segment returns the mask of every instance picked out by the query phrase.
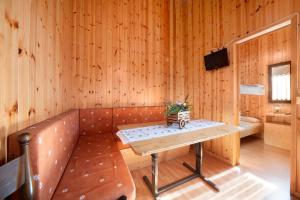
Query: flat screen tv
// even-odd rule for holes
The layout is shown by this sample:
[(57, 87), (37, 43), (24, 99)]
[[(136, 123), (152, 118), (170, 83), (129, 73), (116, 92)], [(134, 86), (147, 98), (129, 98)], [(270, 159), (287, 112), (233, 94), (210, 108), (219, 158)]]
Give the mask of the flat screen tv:
[(212, 53), (205, 56), (204, 55), (204, 59), (206, 70), (211, 70), (216, 69), (222, 67), (228, 66), (229, 64), (227, 49), (228, 48), (223, 48), (223, 49)]

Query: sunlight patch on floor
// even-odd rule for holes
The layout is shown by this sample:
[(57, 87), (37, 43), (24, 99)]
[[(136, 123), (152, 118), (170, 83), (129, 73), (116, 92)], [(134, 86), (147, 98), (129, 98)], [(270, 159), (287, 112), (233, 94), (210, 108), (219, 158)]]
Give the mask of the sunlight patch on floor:
[[(216, 193), (201, 181), (192, 185), (186, 187), (178, 190), (174, 189), (174, 192), (169, 193), (165, 195), (163, 193), (159, 199), (162, 200), (180, 199), (180, 196), (183, 195), (187, 196), (189, 192), (190, 193), (194, 193), (198, 191), (196, 190), (201, 190), (197, 196), (191, 199), (196, 200), (225, 200), (223, 199), (230, 200), (252, 200), (263, 199), (273, 192), (272, 191), (276, 190), (277, 186), (258, 177), (248, 172), (248, 173), (241, 174), (228, 181), (227, 183), (220, 185), (219, 184), (220, 192)], [(232, 173), (234, 174), (239, 173), (239, 167), (235, 167), (209, 178), (212, 180), (216, 181), (216, 180)]]
[[(187, 193), (191, 191), (195, 190), (200, 187), (204, 185), (204, 183), (202, 182), (198, 182), (198, 183), (188, 186), (182, 189), (177, 190), (174, 192), (163, 197), (163, 199), (173, 199), (182, 195), (182, 193)], [(211, 177), (208, 178), (212, 181), (213, 181), (223, 177), (230, 174), (234, 173), (238, 173), (240, 172), (240, 168), (238, 167), (234, 167), (230, 169), (222, 172)]]

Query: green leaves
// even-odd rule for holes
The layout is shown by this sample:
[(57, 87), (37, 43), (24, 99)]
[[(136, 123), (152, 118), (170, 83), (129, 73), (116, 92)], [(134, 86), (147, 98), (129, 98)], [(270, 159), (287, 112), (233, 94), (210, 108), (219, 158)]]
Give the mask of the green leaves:
[(188, 111), (192, 108), (191, 107), (188, 103), (184, 102), (186, 103), (177, 103), (179, 102), (171, 104), (170, 104), (166, 106), (166, 115), (169, 116), (175, 114), (179, 113), (178, 112), (184, 111)]

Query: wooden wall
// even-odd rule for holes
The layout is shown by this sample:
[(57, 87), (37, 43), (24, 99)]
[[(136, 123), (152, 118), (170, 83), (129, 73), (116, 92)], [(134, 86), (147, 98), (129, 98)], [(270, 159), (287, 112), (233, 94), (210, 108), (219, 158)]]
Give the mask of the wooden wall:
[[(205, 72), (202, 62), (203, 55), (212, 49), (221, 46), (224, 39), (218, 36), (223, 35), (222, 22), (221, 1), (149, 0), (145, 1), (135, 0), (114, 0), (110, 1), (98, 0), (76, 0), (74, 6), (74, 17), (73, 66), (72, 73), (73, 79), (72, 104), (76, 107), (109, 107), (155, 105), (163, 105), (169, 101), (183, 100), (188, 94), (190, 101), (193, 105), (193, 117), (198, 118), (206, 118), (220, 121), (233, 122), (234, 117), (232, 96), (225, 94), (233, 85), (232, 70), (230, 68), (209, 73)], [(206, 144), (208, 150), (228, 160), (234, 164), (233, 151), (236, 147), (232, 147), (234, 142), (229, 136)]]
[[(98, 0), (76, 0), (74, 6), (74, 16), (73, 65), (72, 73), (73, 77), (73, 104), (77, 107), (108, 107), (154, 105), (163, 105), (169, 101), (183, 100), (188, 94), (190, 101), (193, 105), (193, 117), (211, 119), (220, 121), (233, 122), (234, 117), (232, 96), (225, 93), (233, 86), (232, 70), (230, 68), (209, 73), (205, 72), (202, 61), (203, 55), (212, 49), (222, 45), (223, 39), (218, 37), (222, 34), (221, 12), (222, 2), (214, 1), (152, 0), (143, 1), (137, 0), (114, 0), (110, 1)], [(229, 136), (206, 144), (208, 150), (234, 164), (233, 152), (236, 147), (232, 147), (234, 142)]]
[(280, 112), (288, 113), (291, 112), (291, 108), (290, 104), (277, 104), (268, 103), (268, 94), (269, 90), (268, 83), (268, 65), (287, 61), (291, 61), (291, 26), (289, 26), (276, 31), (259, 37), (239, 45), (238, 48), (238, 64), (240, 72), (240, 76), (241, 84), (259, 84), (264, 85), (265, 89), (265, 96), (247, 95), (240, 95), (240, 107), (241, 115), (255, 117), (265, 121), (265, 117), (266, 113), (274, 112), (274, 106), (280, 106)]
[(156, 105), (163, 105), (169, 100), (169, 73), (170, 69), (169, 58), (169, 0), (148, 0), (144, 1), (138, 0), (76, 0), (74, 6), (74, 24), (75, 30), (73, 44), (73, 67), (72, 71), (73, 81), (73, 102), (76, 107), (114, 107)]
[[(300, 9), (300, 2), (297, 0), (239, 0), (234, 1), (230, 0), (170, 0), (170, 61), (171, 65), (170, 76), (170, 100), (181, 99), (188, 94), (190, 95), (189, 100), (194, 105), (193, 114), (195, 118), (202, 117), (217, 120), (221, 120), (230, 123), (237, 123), (238, 119), (238, 98), (237, 94), (238, 84), (238, 73), (236, 65), (233, 64), (234, 52), (235, 47), (234, 42), (245, 36), (250, 35), (274, 24), (280, 21), (291, 17), (295, 12), (299, 13)], [(239, 138), (235, 136), (230, 136), (205, 144), (206, 148), (217, 155), (231, 161), (233, 164), (238, 161), (239, 149), (237, 142)], [(230, 67), (208, 72), (203, 70), (203, 56), (213, 49), (219, 48), (225, 46), (229, 49), (230, 61), (231, 63)], [(300, 163), (296, 159), (300, 154), (300, 145), (298, 146), (298, 154), (293, 154), (291, 183), (292, 182), (291, 190), (300, 192), (300, 176), (296, 177), (296, 173), (300, 174)], [(297, 131), (298, 136), (293, 139), (300, 143), (300, 137)], [(299, 24), (294, 22), (294, 31)]]
[(71, 72), (72, 58), (72, 0), (42, 0), (4, 0), (0, 2), (0, 160), (5, 159), (6, 147), (6, 136), (29, 125), (45, 119), (69, 109), (71, 105), (68, 100), (68, 91), (70, 91)]
[[(183, 100), (185, 96), (189, 95), (189, 101), (193, 106), (193, 118), (202, 118), (233, 123), (234, 119), (233, 88), (233, 69), (229, 67), (216, 71), (206, 72), (203, 63), (203, 56), (215, 48), (222, 47), (224, 34), (223, 34), (222, 11), (222, 1), (191, 1), (171, 0), (171, 24), (170, 32), (171, 48), (170, 52), (171, 65), (173, 69), (171, 73), (171, 89), (170, 96), (172, 100)], [(236, 148), (234, 139), (230, 138), (236, 136), (228, 136), (205, 144), (206, 149), (234, 164), (236, 163), (235, 159), (233, 155)]]

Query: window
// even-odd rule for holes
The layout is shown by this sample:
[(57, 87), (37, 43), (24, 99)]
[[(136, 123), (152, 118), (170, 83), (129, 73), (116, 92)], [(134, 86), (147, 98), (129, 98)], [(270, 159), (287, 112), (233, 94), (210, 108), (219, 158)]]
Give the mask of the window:
[(283, 74), (281, 75), (273, 76), (272, 79), (272, 99), (273, 101), (280, 100), (280, 101), (285, 100), (290, 100), (290, 75), (288, 74)]
[(290, 103), (291, 99), (291, 95), (290, 90), (291, 86), (290, 71), (290, 62), (284, 62), (286, 63), (281, 63), (269, 66), (269, 102), (274, 103)]

